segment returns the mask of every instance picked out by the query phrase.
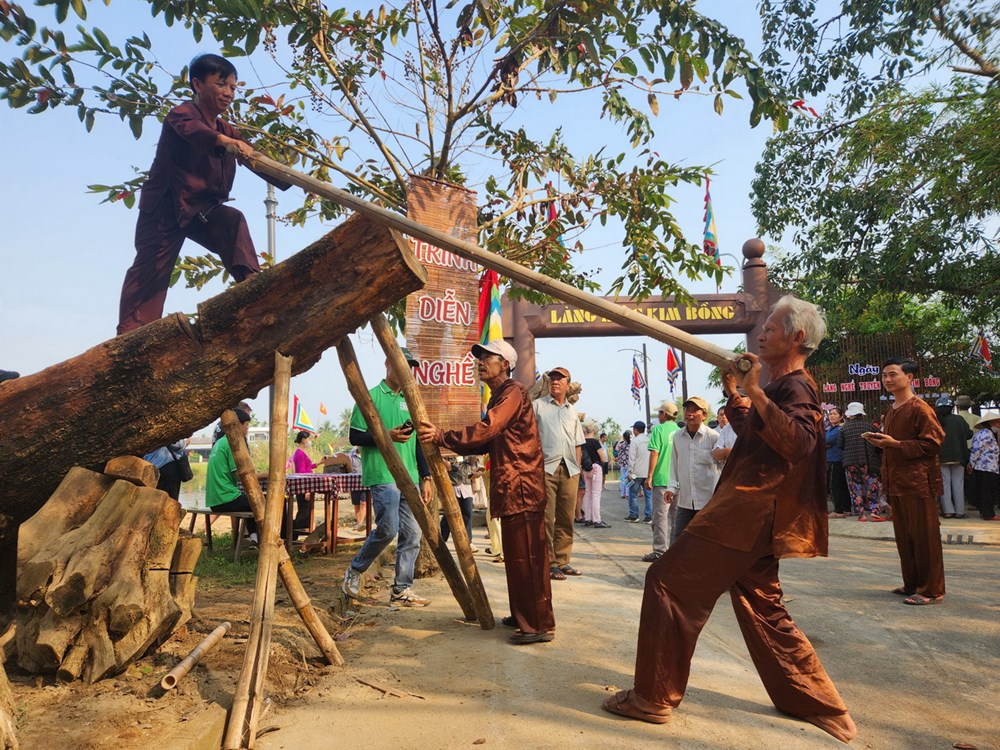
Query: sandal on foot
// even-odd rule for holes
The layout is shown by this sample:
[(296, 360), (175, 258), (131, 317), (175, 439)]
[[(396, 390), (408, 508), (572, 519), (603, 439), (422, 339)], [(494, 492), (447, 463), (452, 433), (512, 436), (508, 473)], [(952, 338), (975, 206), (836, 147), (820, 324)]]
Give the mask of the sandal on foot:
[(519, 645), (524, 645), (538, 643), (551, 642), (554, 638), (554, 634), (550, 632), (526, 632), (518, 630), (509, 637), (512, 644)]
[(566, 580), (566, 574), (558, 567), (554, 566), (550, 568), (550, 579), (555, 580)]
[(906, 590), (905, 587), (897, 587), (890, 592), (893, 594), (898, 595), (906, 597), (913, 596), (914, 592)]
[(571, 566), (567, 564), (560, 568), (561, 572), (566, 576), (579, 576), (583, 574)]
[(928, 597), (918, 594), (914, 594), (903, 600), (904, 604), (917, 606), (933, 604), (939, 603), (943, 600), (943, 596), (933, 597)]
[(656, 724), (663, 724), (670, 721), (671, 707), (663, 707), (660, 712), (651, 712), (643, 710), (635, 704), (631, 689), (624, 691), (619, 691), (602, 702), (602, 708), (611, 713)]
[(645, 555), (641, 558), (642, 561), (651, 563), (657, 561), (661, 557), (661, 553), (652, 552)]
[(501, 624), (507, 627), (517, 628), (517, 624), (514, 616), (511, 615), (501, 618)]

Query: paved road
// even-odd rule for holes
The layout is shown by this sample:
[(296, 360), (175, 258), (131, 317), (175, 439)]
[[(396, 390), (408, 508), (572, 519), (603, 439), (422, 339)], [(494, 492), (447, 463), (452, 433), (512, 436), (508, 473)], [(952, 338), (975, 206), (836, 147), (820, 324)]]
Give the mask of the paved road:
[[(775, 712), (751, 664), (726, 596), (719, 604), (698, 645), (687, 697), (669, 725), (657, 726), (619, 719), (601, 711), (598, 705), (611, 689), (630, 686), (642, 583), (646, 565), (638, 558), (649, 549), (650, 527), (622, 522), (624, 506), (610, 485), (602, 503), (612, 529), (582, 529), (572, 560), (586, 575), (553, 584), (559, 635), (553, 643), (524, 647), (508, 646), (506, 628), (487, 632), (455, 622), (458, 611), (442, 579), (417, 582), (421, 592), (435, 599), (428, 610), (386, 611), (383, 621), (343, 643), (348, 668), (328, 674), (321, 689), (271, 714), (265, 722), (282, 728), (260, 739), (260, 748), (465, 748), (475, 745), (490, 749), (567, 748), (813, 749), (843, 746), (820, 730)], [(884, 750), (945, 750), (958, 741), (1000, 750), (996, 717), (1000, 683), (1000, 547), (946, 545), (945, 558), (949, 594), (940, 606), (908, 607), (888, 591), (899, 583), (897, 558), (892, 541), (833, 535), (829, 559), (782, 561), (782, 577), (790, 612), (817, 649), (859, 725), (859, 735), (851, 747)], [(502, 568), (479, 555), (481, 570), (496, 614), (504, 614), (505, 590)], [(387, 698), (356, 683), (355, 676), (400, 687), (424, 698)], [(485, 547), (478, 529), (475, 544)]]

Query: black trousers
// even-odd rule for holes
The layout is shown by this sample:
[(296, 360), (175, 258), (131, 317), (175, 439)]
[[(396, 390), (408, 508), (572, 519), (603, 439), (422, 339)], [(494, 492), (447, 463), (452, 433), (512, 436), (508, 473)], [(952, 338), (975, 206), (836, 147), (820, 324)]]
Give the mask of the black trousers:
[[(470, 497), (457, 497), (458, 502), (469, 539), (471, 540), (472, 536), (472, 525), (473, 499)], [(440, 524), (441, 538), (445, 542), (449, 539), (451, 530), (446, 515), (442, 515)]]

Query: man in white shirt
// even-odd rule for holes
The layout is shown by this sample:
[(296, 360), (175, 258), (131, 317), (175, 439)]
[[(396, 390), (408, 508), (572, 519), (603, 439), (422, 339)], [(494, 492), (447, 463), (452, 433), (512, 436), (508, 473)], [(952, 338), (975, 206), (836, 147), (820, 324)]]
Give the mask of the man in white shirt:
[(709, 405), (702, 397), (693, 396), (683, 403), (685, 426), (673, 435), (672, 446), (670, 483), (665, 494), (667, 504), (677, 503), (676, 515), (671, 532), (670, 544), (673, 545), (689, 522), (710, 501), (721, 472), (719, 464), (711, 455), (719, 435), (704, 423), (709, 411)]
[(718, 432), (719, 436), (712, 451), (712, 455), (720, 464), (720, 469), (724, 466), (735, 443), (737, 435), (729, 423), (724, 407), (720, 407), (717, 414), (718, 424)]
[(581, 448), (585, 441), (582, 426), (576, 409), (567, 399), (571, 373), (566, 368), (557, 367), (547, 373), (550, 379), (549, 394), (532, 402), (540, 437), (545, 462), (546, 491), (545, 525), (550, 552), (550, 579), (563, 580), (569, 575), (581, 575), (570, 565), (573, 543), (573, 526), (580, 472)]
[(632, 427), (633, 438), (629, 446), (629, 515), (625, 520), (631, 522), (638, 522), (638, 494), (642, 492), (645, 500), (643, 522), (652, 523), (652, 491), (645, 487), (649, 464), (649, 436), (646, 432), (646, 423), (637, 420)]

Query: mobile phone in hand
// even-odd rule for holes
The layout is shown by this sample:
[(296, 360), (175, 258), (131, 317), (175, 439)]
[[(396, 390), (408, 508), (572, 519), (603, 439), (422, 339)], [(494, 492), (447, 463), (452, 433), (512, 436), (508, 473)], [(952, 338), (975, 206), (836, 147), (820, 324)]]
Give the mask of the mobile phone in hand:
[(401, 429), (407, 432), (412, 432), (414, 429), (414, 425), (412, 421), (408, 419), (400, 425), (400, 429)]

